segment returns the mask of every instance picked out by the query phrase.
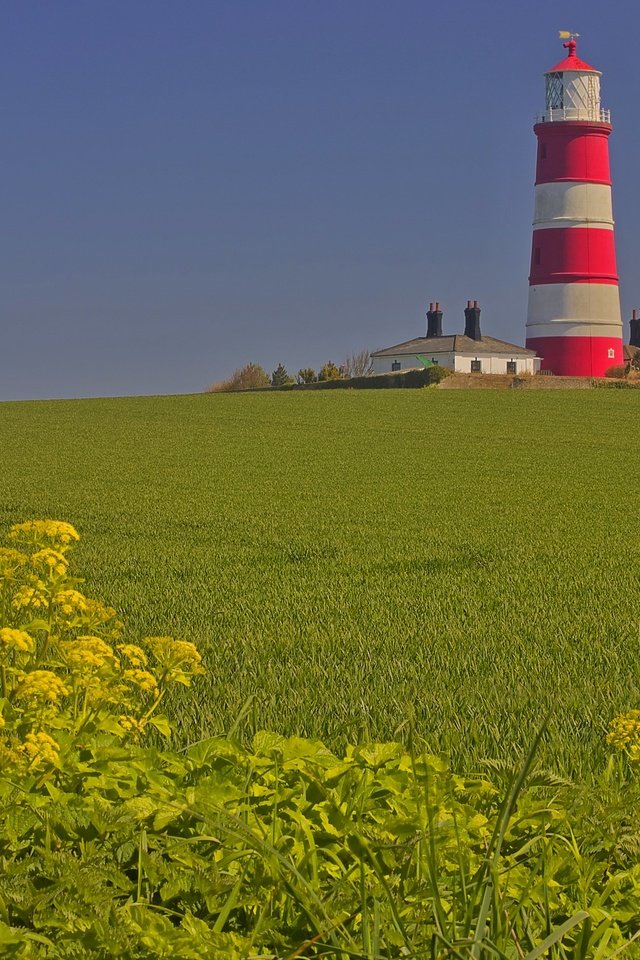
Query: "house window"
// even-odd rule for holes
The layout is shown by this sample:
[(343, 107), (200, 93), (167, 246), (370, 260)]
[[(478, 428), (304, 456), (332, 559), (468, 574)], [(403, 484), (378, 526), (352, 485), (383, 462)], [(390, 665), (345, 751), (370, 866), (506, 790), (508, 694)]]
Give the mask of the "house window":
[(471, 372), (481, 372), (482, 366), (481, 361), (477, 358), (471, 361)]
[(401, 368), (401, 363), (398, 361), (393, 361), (392, 363), (391, 370), (394, 371), (399, 371)]
[(431, 360), (432, 364), (435, 365), (439, 365), (439, 361), (432, 357)]
[(509, 374), (517, 374), (517, 364), (515, 360), (511, 360), (507, 361), (506, 368), (506, 372)]
[(613, 348), (609, 348), (608, 351), (608, 358), (610, 359), (614, 359), (615, 357), (615, 351)]

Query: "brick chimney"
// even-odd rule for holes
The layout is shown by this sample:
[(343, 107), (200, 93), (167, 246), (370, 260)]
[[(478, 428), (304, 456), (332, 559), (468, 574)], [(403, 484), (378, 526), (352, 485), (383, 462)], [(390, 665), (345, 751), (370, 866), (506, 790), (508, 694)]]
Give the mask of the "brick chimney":
[(473, 301), (473, 306), (470, 299), (464, 312), (465, 316), (465, 328), (464, 335), (474, 340), (478, 341), (482, 340), (480, 326), (480, 310), (477, 300)]
[(443, 313), (440, 307), (440, 303), (436, 301), (434, 310), (434, 304), (430, 303), (429, 311), (427, 313), (427, 338), (440, 337), (442, 336), (442, 321)]
[(638, 311), (635, 307), (632, 312), (632, 317), (630, 321), (630, 334), (629, 345), (640, 348), (640, 318), (638, 318)]

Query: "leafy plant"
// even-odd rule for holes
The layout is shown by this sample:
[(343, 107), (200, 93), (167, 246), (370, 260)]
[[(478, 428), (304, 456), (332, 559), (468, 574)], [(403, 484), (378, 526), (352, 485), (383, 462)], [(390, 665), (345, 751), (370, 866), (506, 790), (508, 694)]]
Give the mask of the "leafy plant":
[(599, 960), (633, 950), (640, 907), (640, 869), (621, 862), (610, 843), (594, 844), (593, 829), (574, 819), (556, 780), (535, 770), (535, 747), (500, 789), (483, 776), (456, 776), (444, 761), (409, 743), (364, 743), (337, 754), (316, 741), (258, 731), (250, 746), (218, 736), (176, 751), (159, 749), (148, 731), (165, 737), (171, 728), (159, 711), (167, 689), (176, 684), (188, 687), (203, 668), (193, 644), (164, 636), (131, 643), (115, 611), (81, 592), (68, 564), (79, 535), (71, 525), (55, 521), (31, 521), (11, 527), (11, 546), (0, 549), (0, 641), (1, 699), (0, 947), (4, 956), (47, 960), (114, 957), (243, 958), (422, 958)]

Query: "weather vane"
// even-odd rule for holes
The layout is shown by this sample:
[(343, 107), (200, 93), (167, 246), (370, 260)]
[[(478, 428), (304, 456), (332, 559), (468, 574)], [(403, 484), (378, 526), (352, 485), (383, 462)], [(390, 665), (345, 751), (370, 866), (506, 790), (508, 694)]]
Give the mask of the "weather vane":
[(560, 30), (559, 33), (559, 37), (564, 40), (563, 47), (568, 50), (568, 56), (575, 56), (577, 44), (578, 33)]

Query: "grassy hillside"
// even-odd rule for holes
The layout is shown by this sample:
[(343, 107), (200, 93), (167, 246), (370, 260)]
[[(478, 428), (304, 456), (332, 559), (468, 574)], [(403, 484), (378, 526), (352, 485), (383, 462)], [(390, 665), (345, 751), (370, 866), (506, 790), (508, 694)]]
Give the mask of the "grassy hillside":
[(135, 631), (170, 632), (194, 640), (205, 651), (210, 669), (201, 703), (174, 703), (190, 738), (228, 727), (251, 694), (257, 699), (245, 723), (321, 737), (335, 744), (362, 731), (377, 738), (391, 738), (410, 718), (432, 746), (450, 750), (455, 760), (468, 766), (479, 756), (504, 756), (528, 744), (546, 711), (553, 710), (547, 756), (567, 772), (584, 774), (600, 767), (607, 753), (602, 734), (614, 711), (640, 705), (640, 513), (636, 507), (640, 476), (640, 399), (634, 391), (494, 392), (385, 391), (381, 392), (229, 395), (9, 404), (0, 405), (2, 468), (0, 518), (4, 527), (20, 519), (49, 516), (71, 521), (84, 536), (77, 557), (90, 579), (89, 591), (116, 604)]

